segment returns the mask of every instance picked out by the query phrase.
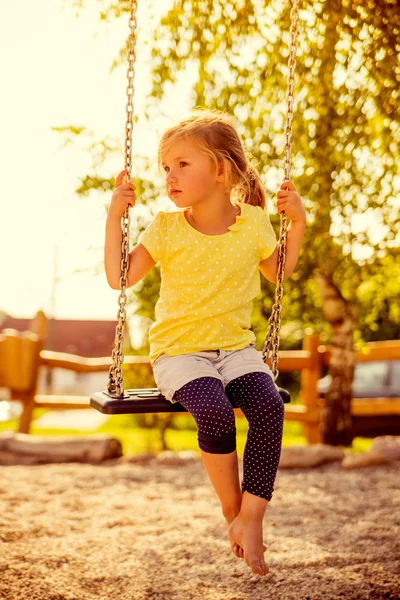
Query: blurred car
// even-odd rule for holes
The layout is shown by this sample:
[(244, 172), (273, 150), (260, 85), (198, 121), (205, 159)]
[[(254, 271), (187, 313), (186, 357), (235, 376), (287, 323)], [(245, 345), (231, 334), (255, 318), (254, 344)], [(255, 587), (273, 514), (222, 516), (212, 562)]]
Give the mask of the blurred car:
[[(353, 398), (400, 398), (400, 360), (388, 360), (386, 361), (374, 361), (356, 364), (353, 383)], [(331, 382), (331, 376), (328, 375), (318, 381), (318, 391), (321, 397), (325, 395)]]
[[(393, 403), (397, 403), (396, 398), (400, 398), (400, 360), (388, 360), (386, 361), (374, 361), (356, 364), (353, 383), (353, 398), (359, 398), (370, 399), (372, 403), (376, 398), (385, 398), (389, 400), (393, 398)], [(397, 410), (390, 414), (386, 415), (352, 416), (352, 425), (354, 437), (358, 436), (371, 438), (382, 435), (400, 435), (400, 416)], [(324, 396), (331, 382), (331, 377), (328, 375), (318, 381), (318, 391), (323, 403)]]

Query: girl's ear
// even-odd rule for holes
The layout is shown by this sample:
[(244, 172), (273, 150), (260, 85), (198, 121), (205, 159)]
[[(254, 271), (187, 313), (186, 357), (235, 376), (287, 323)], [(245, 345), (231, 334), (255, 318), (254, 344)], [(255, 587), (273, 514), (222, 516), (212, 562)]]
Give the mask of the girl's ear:
[(217, 181), (222, 182), (226, 182), (229, 177), (231, 170), (231, 166), (229, 162), (230, 161), (219, 160), (218, 163)]

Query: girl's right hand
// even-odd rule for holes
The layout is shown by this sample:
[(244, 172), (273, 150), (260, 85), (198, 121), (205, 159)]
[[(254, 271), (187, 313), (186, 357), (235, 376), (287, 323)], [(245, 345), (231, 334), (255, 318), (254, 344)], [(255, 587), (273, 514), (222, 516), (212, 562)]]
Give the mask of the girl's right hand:
[(123, 183), (123, 180), (127, 170), (125, 169), (117, 176), (111, 202), (108, 212), (121, 218), (122, 218), (128, 206), (133, 207), (136, 202), (136, 193), (135, 195), (136, 186), (130, 181)]

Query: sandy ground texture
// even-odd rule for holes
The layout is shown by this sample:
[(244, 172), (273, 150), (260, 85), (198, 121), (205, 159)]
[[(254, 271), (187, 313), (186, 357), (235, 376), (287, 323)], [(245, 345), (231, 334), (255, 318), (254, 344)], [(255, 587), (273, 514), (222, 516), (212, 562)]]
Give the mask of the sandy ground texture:
[(267, 563), (271, 572), (264, 578), (252, 575), (246, 564), (231, 553), (219, 504), (199, 460), (179, 466), (123, 464), (110, 461), (100, 466), (88, 464), (59, 464), (0, 467), (0, 597), (9, 600), (219, 600), (270, 599), (277, 600), (400, 599), (400, 520), (399, 463), (346, 472), (336, 462), (311, 470), (278, 471), (273, 500), (268, 507), (264, 523)]

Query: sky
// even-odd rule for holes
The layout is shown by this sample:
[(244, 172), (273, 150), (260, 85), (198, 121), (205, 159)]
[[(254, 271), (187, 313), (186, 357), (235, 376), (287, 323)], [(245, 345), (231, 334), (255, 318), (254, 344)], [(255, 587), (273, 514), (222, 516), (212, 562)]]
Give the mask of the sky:
[[(118, 292), (109, 288), (104, 274), (103, 257), (105, 218), (105, 203), (110, 200), (102, 193), (93, 191), (88, 198), (79, 197), (75, 192), (79, 179), (89, 172), (92, 162), (82, 143), (62, 147), (63, 137), (50, 129), (70, 125), (82, 126), (94, 131), (97, 140), (107, 136), (120, 141), (121, 155), (108, 158), (100, 172), (106, 176), (117, 175), (124, 167), (125, 112), (126, 102), (126, 65), (121, 66), (110, 75), (110, 67), (129, 34), (128, 20), (125, 16), (108, 23), (99, 21), (99, 3), (88, 0), (76, 19), (76, 10), (66, 0), (1, 0), (0, 5), (0, 74), (2, 85), (0, 120), (0, 163), (1, 167), (0, 220), (0, 309), (15, 317), (32, 318), (37, 310), (42, 309), (50, 317), (69, 319), (116, 319)], [(146, 47), (139, 41), (146, 35), (143, 24), (150, 21), (139, 9), (136, 17), (140, 25), (135, 92), (135, 112), (139, 115), (150, 83), (145, 69)], [(142, 152), (155, 157), (157, 139), (155, 131), (148, 131), (140, 123), (134, 130), (134, 143), (139, 143)], [(171, 119), (175, 119), (187, 104), (183, 93), (181, 103), (175, 101), (170, 107)], [(163, 11), (168, 8), (170, 1), (162, 0), (158, 5)]]

